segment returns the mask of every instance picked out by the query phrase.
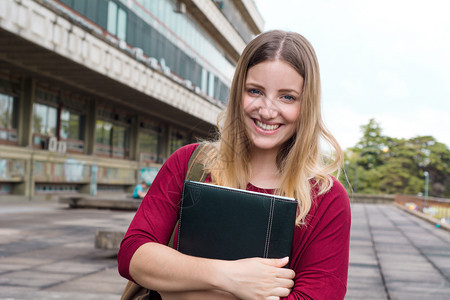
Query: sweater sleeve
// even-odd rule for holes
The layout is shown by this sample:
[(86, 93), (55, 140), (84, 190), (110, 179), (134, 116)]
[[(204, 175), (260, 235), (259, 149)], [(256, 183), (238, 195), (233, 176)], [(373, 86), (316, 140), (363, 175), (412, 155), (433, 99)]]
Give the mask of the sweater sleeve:
[(290, 295), (286, 299), (312, 299), (317, 300), (324, 299), (331, 300), (344, 299), (346, 291), (348, 271), (351, 216), (350, 207), (348, 196), (344, 188), (334, 177), (333, 187), (326, 194), (317, 196), (313, 202), (304, 227), (296, 227), (294, 234), (293, 246), (291, 258), (291, 267), (296, 273), (294, 286)]
[(183, 147), (173, 153), (161, 168), (143, 200), (132, 221), (121, 243), (120, 249), (118, 253), (118, 266), (120, 275), (134, 282), (129, 273), (129, 267), (132, 256), (140, 246), (146, 243), (153, 242), (163, 244), (167, 244), (173, 232), (179, 214), (181, 193), (187, 170), (187, 164), (193, 152), (199, 144), (192, 144)]

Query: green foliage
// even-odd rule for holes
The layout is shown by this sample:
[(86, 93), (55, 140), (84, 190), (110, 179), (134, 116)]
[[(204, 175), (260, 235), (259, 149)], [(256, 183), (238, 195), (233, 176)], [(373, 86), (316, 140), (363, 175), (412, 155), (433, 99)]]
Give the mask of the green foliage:
[(450, 151), (446, 145), (437, 141), (432, 136), (421, 136), (409, 139), (400, 139), (383, 136), (381, 126), (372, 118), (367, 125), (361, 126), (363, 135), (358, 143), (345, 151), (345, 167), (348, 183), (343, 176), (341, 179), (349, 192), (373, 194), (379, 193), (384, 194), (424, 194), (425, 184), (425, 170), (429, 175), (429, 195), (437, 197), (450, 197)]

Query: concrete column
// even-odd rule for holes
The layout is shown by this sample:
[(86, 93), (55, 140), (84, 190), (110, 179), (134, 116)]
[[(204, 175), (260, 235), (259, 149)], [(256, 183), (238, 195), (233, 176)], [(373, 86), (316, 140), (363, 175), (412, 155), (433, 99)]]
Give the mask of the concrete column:
[[(25, 160), (24, 176), (24, 180), (21, 182), (14, 183), (12, 186), (12, 194), (15, 195), (20, 195), (24, 196), (28, 198), (32, 196), (33, 194), (34, 188), (34, 184), (32, 184), (33, 179), (31, 171), (31, 165), (32, 161), (31, 159), (29, 160)], [(33, 190), (30, 189), (33, 188)]]
[(170, 152), (170, 138), (172, 131), (172, 126), (170, 125), (166, 125), (165, 128), (163, 137), (163, 141), (162, 154), (165, 162), (165, 160), (167, 160), (171, 153)]
[(32, 78), (23, 78), (21, 85), (21, 89), (22, 91), (19, 98), (19, 105), (20, 109), (18, 115), (18, 142), (19, 146), (26, 147), (32, 147), (32, 141), (33, 111), (33, 107), (35, 91), (35, 80)]
[(87, 114), (86, 115), (85, 138), (85, 144), (84, 153), (90, 155), (94, 154), (95, 146), (95, 141), (96, 125), (98, 105), (96, 99), (89, 101), (88, 106)]
[(140, 119), (138, 116), (134, 116), (136, 117), (133, 117), (132, 123), (130, 127), (130, 138), (129, 143), (130, 141), (129, 154), (129, 159), (138, 161), (139, 160), (138, 151), (139, 147), (139, 142), (138, 138), (139, 134), (139, 125)]
[[(95, 139), (96, 127), (97, 113), (98, 105), (96, 100), (93, 99), (88, 102), (87, 107), (85, 127), (84, 138), (84, 154), (91, 155), (94, 153), (95, 147)], [(91, 167), (91, 179), (90, 183), (80, 185), (79, 192), (82, 194), (92, 194), (92, 189), (94, 189), (94, 196), (96, 193), (96, 174), (97, 173), (93, 174), (97, 167), (95, 163)]]

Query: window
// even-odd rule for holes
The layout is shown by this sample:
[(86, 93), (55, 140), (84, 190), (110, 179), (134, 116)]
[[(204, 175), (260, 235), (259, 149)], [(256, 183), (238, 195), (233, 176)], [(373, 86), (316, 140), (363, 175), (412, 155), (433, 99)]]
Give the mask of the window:
[(0, 93), (0, 141), (7, 141), (16, 143), (17, 139), (17, 130), (15, 114), (14, 104), (14, 97), (9, 95)]
[(187, 140), (184, 134), (178, 131), (173, 131), (170, 137), (170, 153), (172, 153), (176, 151), (178, 149), (187, 144)]
[(201, 89), (205, 94), (207, 91), (208, 79), (208, 75), (206, 70), (202, 68), (201, 75)]
[(67, 91), (63, 91), (44, 85), (38, 83), (36, 89), (36, 101), (33, 105), (33, 147), (38, 148), (45, 149), (52, 144), (49, 138), (54, 137), (59, 146), (58, 149), (65, 149), (63, 151), (82, 153), (84, 152), (85, 116), (87, 100), (77, 95)]
[(95, 152), (100, 155), (112, 157), (124, 158), (128, 157), (128, 129), (127, 127), (111, 123), (111, 122), (101, 120), (97, 120), (96, 125), (96, 147)]
[(126, 11), (121, 8), (119, 8), (117, 4), (111, 1), (108, 4), (107, 30), (107, 31), (116, 36), (122, 40), (126, 40), (127, 24), (127, 15)]
[(126, 128), (121, 126), (113, 125), (112, 138), (112, 146), (114, 147), (121, 148), (125, 148), (126, 144)]
[(117, 33), (117, 4), (113, 2), (110, 1), (108, 4), (108, 12), (107, 27), (107, 31), (114, 35), (118, 34)]
[(114, 126), (110, 123), (105, 121), (97, 120), (96, 125), (96, 143), (99, 144), (106, 145), (110, 145), (111, 143), (111, 138), (112, 126)]
[(117, 33), (117, 37), (122, 40), (125, 40), (126, 38), (126, 32), (127, 20), (127, 16), (126, 12), (122, 9), (119, 9), (118, 16), (118, 20), (117, 25), (118, 23)]
[(56, 136), (57, 120), (57, 109), (51, 106), (46, 105), (38, 103), (34, 103), (33, 108), (33, 131), (34, 139), (33, 143), (39, 147), (44, 148), (46, 142), (49, 137)]
[(214, 87), (215, 81), (214, 79), (215, 77), (213, 73), (209, 73), (208, 86), (208, 94), (209, 96), (214, 97)]
[(62, 109), (61, 114), (61, 118), (60, 137), (64, 139), (76, 139), (74, 140), (82, 139), (80, 135), (80, 116), (65, 109)]
[(84, 115), (70, 111), (66, 109), (62, 109), (60, 116), (60, 131), (59, 135), (60, 139), (66, 140), (67, 146), (67, 150), (71, 150), (79, 152), (83, 152), (84, 148), (84, 129), (85, 119)]
[(148, 162), (162, 162), (161, 152), (162, 142), (162, 136), (160, 132), (154, 131), (143, 131), (139, 133), (138, 141), (139, 139), (139, 144), (140, 160)]

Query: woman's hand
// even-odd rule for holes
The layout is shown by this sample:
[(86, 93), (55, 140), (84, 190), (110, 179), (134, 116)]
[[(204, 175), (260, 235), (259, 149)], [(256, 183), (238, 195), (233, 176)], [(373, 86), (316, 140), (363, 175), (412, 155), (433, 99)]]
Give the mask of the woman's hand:
[(288, 262), (288, 257), (280, 259), (272, 259), (254, 258), (231, 261), (224, 262), (223, 269), (225, 281), (222, 288), (240, 299), (250, 299), (278, 300), (279, 298), (288, 296), (294, 284), (293, 278), (295, 277), (295, 272), (289, 269), (283, 268)]

